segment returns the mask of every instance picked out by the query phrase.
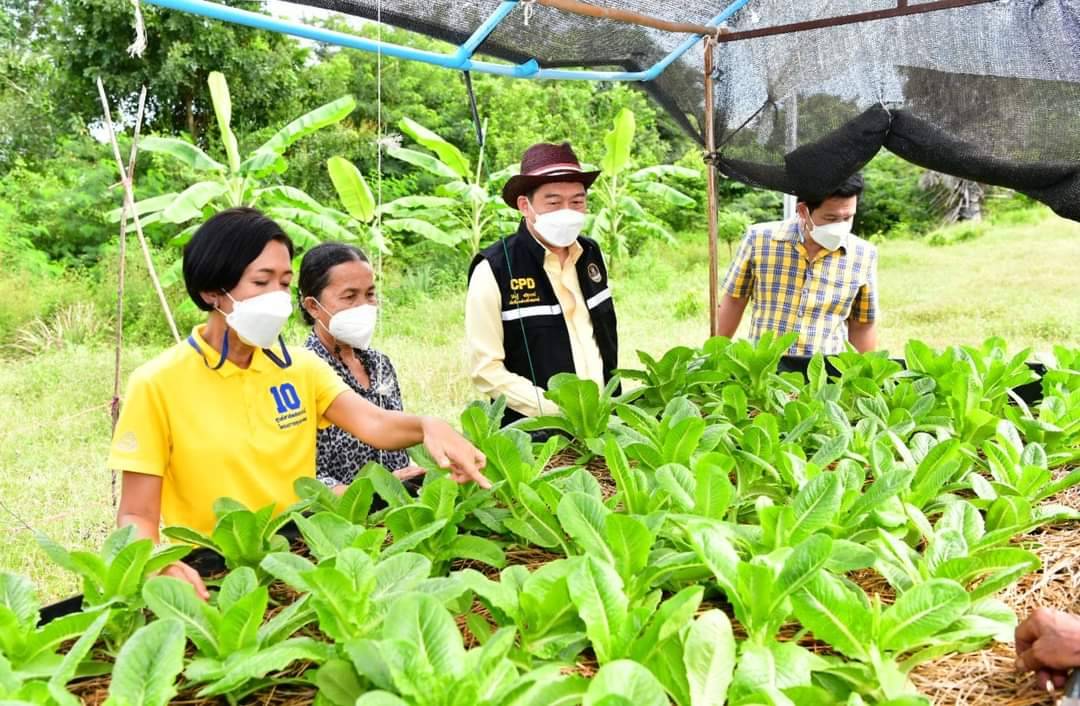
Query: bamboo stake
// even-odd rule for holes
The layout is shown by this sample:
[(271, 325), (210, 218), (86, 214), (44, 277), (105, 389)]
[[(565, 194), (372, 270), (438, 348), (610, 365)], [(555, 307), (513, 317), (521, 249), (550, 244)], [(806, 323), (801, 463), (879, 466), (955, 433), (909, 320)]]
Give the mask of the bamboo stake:
[[(128, 206), (128, 201), (125, 197), (121, 212), (119, 246), (114, 363), (114, 380), (113, 395), (110, 404), (111, 427), (114, 433), (119, 417), (120, 399), (121, 363), (123, 336), (124, 302), (126, 275), (126, 249)], [(141, 89), (137, 115), (125, 178), (130, 182), (133, 178), (137, 156), (137, 147), (145, 110), (146, 86)], [(111, 472), (111, 503), (114, 510), (117, 506), (117, 474), (114, 468)]]
[[(115, 346), (113, 399), (111, 405), (112, 427), (114, 431), (119, 416), (120, 383), (125, 284), (126, 278), (126, 250), (128, 207), (128, 202), (125, 197), (121, 212), (119, 245)], [(143, 87), (140, 94), (139, 104), (126, 173), (128, 181), (134, 178), (138, 141), (145, 110), (146, 88)]]
[(713, 36), (728, 31), (705, 25), (687, 23), (673, 22), (626, 10), (601, 7), (574, 0), (535, 0), (538, 4), (556, 9), (561, 11), (584, 16), (588, 16), (657, 29), (670, 32)]
[(104, 113), (104, 120), (106, 131), (111, 143), (124, 191), (125, 202), (124, 207), (131, 213), (150, 276), (172, 334), (177, 343), (181, 340), (174, 320), (162, 287), (156, 273), (151, 254), (141, 226), (141, 221), (135, 205), (132, 179), (128, 177), (113, 126), (108, 101), (102, 81), (99, 76), (97, 84)]
[(704, 71), (704, 95), (705, 105), (704, 116), (705, 122), (704, 129), (707, 170), (708, 247), (709, 251), (709, 274), (710, 336), (717, 336), (719, 331), (718, 310), (719, 302), (718, 238), (716, 166), (714, 162), (715, 144), (713, 68), (715, 40), (710, 36), (704, 39), (705, 50)]

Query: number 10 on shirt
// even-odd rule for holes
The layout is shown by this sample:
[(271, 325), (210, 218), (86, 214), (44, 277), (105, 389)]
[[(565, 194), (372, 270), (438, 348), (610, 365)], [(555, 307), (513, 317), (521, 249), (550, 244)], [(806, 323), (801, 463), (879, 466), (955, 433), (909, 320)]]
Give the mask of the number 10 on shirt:
[(301, 404), (298, 394), (294, 386), (290, 383), (285, 383), (278, 386), (271, 387), (270, 392), (276, 405), (278, 413), (283, 413), (290, 410), (295, 410), (299, 408)]

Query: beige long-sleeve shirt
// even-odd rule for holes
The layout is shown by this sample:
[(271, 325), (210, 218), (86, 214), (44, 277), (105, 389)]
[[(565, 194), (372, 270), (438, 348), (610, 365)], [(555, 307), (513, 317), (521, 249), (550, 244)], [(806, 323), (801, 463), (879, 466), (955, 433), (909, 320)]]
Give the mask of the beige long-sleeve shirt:
[[(510, 372), (505, 366), (501, 296), (497, 282), (488, 263), (484, 261), (477, 265), (470, 280), (466, 302), (465, 321), (467, 357), (471, 380), (481, 393), (494, 398), (505, 394), (508, 407), (526, 416), (556, 413), (558, 408), (543, 396), (544, 390), (536, 386), (526, 377)], [(592, 320), (582, 292), (575, 265), (582, 253), (581, 245), (575, 241), (565, 262), (561, 264), (557, 255), (545, 247), (543, 267), (561, 306), (569, 337), (573, 362), (577, 376), (596, 381), (600, 386), (604, 385), (602, 358), (593, 333)]]

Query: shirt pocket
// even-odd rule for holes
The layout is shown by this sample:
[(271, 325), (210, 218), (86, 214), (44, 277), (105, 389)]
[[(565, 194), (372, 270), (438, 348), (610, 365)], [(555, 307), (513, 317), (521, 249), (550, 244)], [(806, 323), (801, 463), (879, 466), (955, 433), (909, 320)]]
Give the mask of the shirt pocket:
[(759, 302), (779, 299), (785, 301), (791, 301), (803, 286), (806, 273), (805, 268), (800, 266), (798, 259), (781, 252), (773, 252), (768, 254), (755, 264), (755, 275), (754, 295)]
[(823, 308), (825, 313), (845, 318), (849, 315), (854, 301), (862, 282), (858, 275), (848, 270), (841, 271), (831, 267), (824, 275), (820, 283), (824, 296)]

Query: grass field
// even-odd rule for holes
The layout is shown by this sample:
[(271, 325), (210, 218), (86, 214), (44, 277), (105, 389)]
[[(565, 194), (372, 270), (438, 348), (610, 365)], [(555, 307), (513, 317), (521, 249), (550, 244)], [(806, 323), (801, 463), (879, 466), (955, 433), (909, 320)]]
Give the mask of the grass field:
[[(32, 527), (67, 545), (96, 546), (112, 527), (113, 509), (109, 471), (103, 466), (109, 439), (108, 402), (112, 393), (112, 350), (74, 346), (32, 358), (0, 359), (0, 529), (6, 538), (0, 549), (0, 570), (27, 574), (39, 587), (46, 603), (79, 590), (71, 578), (49, 563), (33, 541)], [(1042, 352), (1057, 344), (1080, 346), (1080, 301), (1076, 263), (1080, 262), (1080, 224), (1052, 218), (1034, 225), (998, 226), (977, 240), (937, 248), (920, 241), (888, 242), (880, 247), (881, 346), (901, 354), (904, 342), (915, 337), (937, 347), (958, 343), (977, 343), (994, 334), (1004, 337), (1016, 351), (1026, 346)], [(624, 366), (635, 366), (637, 349), (656, 355), (678, 344), (699, 345), (707, 334), (707, 259), (703, 239), (674, 246), (655, 245), (613, 273)], [(374, 345), (391, 355), (401, 376), (407, 409), (452, 418), (473, 395), (463, 363), (463, 292), (440, 293), (400, 307), (388, 296), (384, 320)], [(123, 358), (125, 374), (157, 351), (146, 348), (127, 348)]]

